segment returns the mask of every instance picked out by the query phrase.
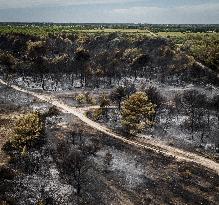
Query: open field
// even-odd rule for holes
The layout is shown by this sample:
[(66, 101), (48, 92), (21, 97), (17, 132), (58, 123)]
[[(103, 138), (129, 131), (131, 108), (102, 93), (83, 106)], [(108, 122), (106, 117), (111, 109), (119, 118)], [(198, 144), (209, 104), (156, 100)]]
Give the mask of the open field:
[(170, 36), (168, 37), (174, 37), (189, 38), (195, 37), (198, 38), (207, 37), (211, 37), (218, 38), (219, 33), (213, 32), (157, 32), (159, 33), (155, 33), (159, 36), (166, 37)]
[(147, 28), (143, 29), (131, 29), (111, 28), (98, 28), (94, 29), (90, 28), (86, 29), (82, 27), (80, 28), (68, 26), (36, 26), (32, 27), (28, 26), (0, 26), (0, 33), (12, 33), (29, 34), (39, 36), (46, 36), (50, 33), (67, 33), (65, 34), (78, 33), (96, 34), (100, 34), (100, 33), (104, 34), (115, 33), (115, 32), (127, 34), (138, 34), (151, 36), (151, 33)]

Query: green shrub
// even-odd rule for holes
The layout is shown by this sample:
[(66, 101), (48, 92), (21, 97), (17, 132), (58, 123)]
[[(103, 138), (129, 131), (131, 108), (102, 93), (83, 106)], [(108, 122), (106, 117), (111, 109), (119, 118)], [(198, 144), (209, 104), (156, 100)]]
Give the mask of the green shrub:
[(101, 117), (103, 114), (103, 109), (101, 108), (97, 109), (96, 109), (93, 114), (93, 117), (95, 121), (98, 121)]
[(82, 94), (78, 94), (75, 99), (76, 99), (76, 101), (80, 104), (82, 104), (86, 102), (86, 96), (85, 95), (81, 93)]
[(95, 103), (95, 101), (91, 96), (89, 92), (86, 92), (85, 95), (86, 101), (89, 105), (90, 104), (94, 105)]
[(137, 92), (133, 94), (126, 100), (125, 99), (122, 109), (122, 125), (129, 133), (134, 134), (139, 133), (143, 130), (148, 127), (151, 127), (154, 123), (153, 119), (155, 114), (155, 108), (156, 106), (152, 103), (150, 101), (148, 97), (145, 93), (141, 92)]
[(37, 202), (36, 205), (45, 205), (47, 204), (43, 201), (45, 200), (41, 200)]
[(38, 112), (34, 112), (23, 116), (17, 120), (14, 130), (13, 136), (10, 142), (13, 147), (13, 148), (23, 151), (24, 147), (29, 148), (33, 146), (42, 139), (42, 138), (44, 134), (44, 127), (45, 127), (43, 118), (42, 117)]

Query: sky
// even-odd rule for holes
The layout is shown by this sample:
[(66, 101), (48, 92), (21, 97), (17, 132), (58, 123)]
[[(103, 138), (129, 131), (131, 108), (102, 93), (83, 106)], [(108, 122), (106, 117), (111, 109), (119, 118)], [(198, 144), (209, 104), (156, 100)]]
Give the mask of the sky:
[(0, 22), (46, 22), (69, 23), (141, 23), (174, 24), (219, 24), (219, 0), (0, 0)]

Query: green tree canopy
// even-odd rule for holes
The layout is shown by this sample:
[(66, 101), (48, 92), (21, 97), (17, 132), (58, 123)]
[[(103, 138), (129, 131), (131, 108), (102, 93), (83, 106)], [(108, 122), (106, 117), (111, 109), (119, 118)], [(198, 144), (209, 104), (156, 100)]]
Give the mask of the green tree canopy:
[(14, 129), (14, 134), (12, 138), (12, 143), (15, 148), (21, 149), (26, 146), (26, 147), (30, 147), (34, 145), (35, 143), (41, 139), (44, 133), (44, 120), (43, 120), (41, 115), (37, 112), (35, 112), (23, 116), (17, 120), (16, 125)]
[(138, 133), (140, 132), (147, 127), (150, 127), (154, 123), (152, 119), (153, 119), (153, 115), (155, 114), (155, 105), (151, 103), (148, 97), (145, 93), (141, 92), (137, 92), (133, 94), (132, 94), (128, 99), (124, 101), (122, 108), (122, 126), (126, 129), (131, 133)]

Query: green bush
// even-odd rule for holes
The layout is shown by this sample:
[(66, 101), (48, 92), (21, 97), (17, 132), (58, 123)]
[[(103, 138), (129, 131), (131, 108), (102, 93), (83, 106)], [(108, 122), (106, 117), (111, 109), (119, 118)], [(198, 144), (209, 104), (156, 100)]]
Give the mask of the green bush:
[(78, 94), (75, 99), (76, 99), (76, 101), (80, 104), (82, 104), (86, 102), (86, 96), (83, 94)]
[(103, 109), (101, 108), (97, 109), (96, 109), (93, 114), (93, 117), (95, 121), (98, 121), (101, 117), (103, 114)]
[(45, 129), (44, 121), (42, 117), (38, 112), (34, 112), (23, 116), (18, 119), (15, 126), (13, 136), (10, 142), (13, 147), (14, 148), (19, 150), (22, 151), (27, 148), (31, 148), (33, 146), (41, 140), (44, 134), (44, 127)]
[(86, 101), (89, 105), (90, 104), (94, 105), (95, 103), (95, 101), (91, 96), (89, 92), (86, 92), (85, 95)]
[(143, 130), (148, 127), (151, 127), (154, 123), (153, 119), (155, 114), (155, 108), (156, 106), (152, 103), (151, 102), (146, 94), (142, 92), (137, 92), (133, 94), (128, 98), (128, 99), (124, 101), (121, 114), (122, 114), (122, 125), (129, 133), (134, 134), (139, 133)]
[(47, 204), (43, 201), (45, 200), (39, 200), (41, 201), (38, 201), (36, 205), (44, 205)]

